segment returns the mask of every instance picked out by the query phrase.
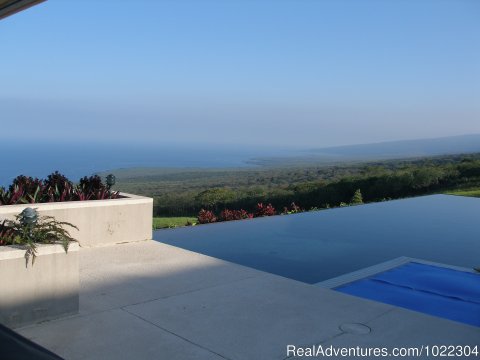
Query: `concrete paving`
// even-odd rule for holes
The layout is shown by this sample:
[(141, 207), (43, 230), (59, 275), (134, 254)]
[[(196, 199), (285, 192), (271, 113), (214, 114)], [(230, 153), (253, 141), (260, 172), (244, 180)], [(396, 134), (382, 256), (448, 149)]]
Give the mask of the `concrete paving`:
[(19, 329), (20, 333), (47, 348), (68, 359), (273, 359), (296, 358), (287, 354), (287, 344), (302, 347), (317, 345), (346, 347), (357, 346), (399, 347), (404, 346), (453, 344), (480, 345), (480, 329), (379, 303), (365, 300), (237, 265), (153, 241), (141, 242), (80, 250), (80, 314)]

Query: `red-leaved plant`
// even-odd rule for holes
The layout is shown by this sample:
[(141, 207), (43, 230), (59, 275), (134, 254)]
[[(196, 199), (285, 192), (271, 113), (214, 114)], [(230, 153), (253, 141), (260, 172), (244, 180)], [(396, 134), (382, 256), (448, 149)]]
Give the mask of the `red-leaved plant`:
[(249, 213), (243, 209), (237, 210), (231, 210), (225, 209), (220, 213), (220, 217), (221, 221), (226, 221), (239, 220), (253, 218), (253, 214)]
[(3, 246), (11, 243), (15, 237), (15, 233), (13, 229), (9, 226), (7, 220), (4, 220), (0, 225), (0, 246)]
[(0, 186), (0, 205), (9, 205), (18, 204), (73, 201), (84, 200), (94, 200), (113, 199), (119, 197), (119, 193), (111, 190), (103, 184), (101, 178), (97, 175), (81, 178), (79, 185), (74, 185), (67, 177), (56, 171), (48, 176), (45, 180), (25, 176), (21, 175), (15, 178), (7, 191)]
[(198, 222), (201, 224), (213, 223), (217, 221), (217, 219), (214, 213), (211, 211), (203, 209), (201, 209), (197, 217)]
[(271, 216), (276, 215), (276, 211), (274, 207), (271, 204), (265, 205), (262, 203), (258, 203), (256, 209), (255, 217)]

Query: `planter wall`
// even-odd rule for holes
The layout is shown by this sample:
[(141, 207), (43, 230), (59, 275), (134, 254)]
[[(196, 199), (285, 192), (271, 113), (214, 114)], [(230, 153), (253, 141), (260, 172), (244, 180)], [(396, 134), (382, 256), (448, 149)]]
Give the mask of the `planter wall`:
[(61, 245), (38, 245), (36, 260), (32, 267), (31, 258), (27, 266), (25, 256), (25, 250), (9, 246), (0, 246), (0, 274), (2, 274), (2, 288), (0, 294), (0, 323), (12, 328), (18, 327), (77, 313), (79, 306), (79, 282), (78, 251), (79, 247), (77, 243), (71, 243), (67, 255)]
[(107, 200), (78, 201), (20, 205), (12, 205), (0, 206), (0, 221), (5, 218), (12, 219), (26, 207), (36, 208), (40, 215), (54, 216), (56, 220), (70, 222), (78, 227), (79, 231), (73, 230), (69, 232), (79, 243), (81, 247), (91, 247), (112, 244), (147, 240), (152, 238), (153, 199), (130, 194), (122, 193), (123, 198)]

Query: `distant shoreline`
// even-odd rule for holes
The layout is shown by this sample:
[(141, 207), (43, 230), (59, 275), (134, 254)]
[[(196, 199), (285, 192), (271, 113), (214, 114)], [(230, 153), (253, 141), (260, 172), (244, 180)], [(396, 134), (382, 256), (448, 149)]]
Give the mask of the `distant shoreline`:
[(107, 144), (57, 143), (24, 143), (20, 146), (15, 142), (0, 144), (0, 151), (6, 155), (2, 160), (2, 170), (0, 174), (0, 186), (7, 186), (15, 176), (22, 174), (34, 177), (43, 177), (57, 170), (75, 181), (84, 176), (119, 169), (141, 168), (204, 169), (225, 169), (265, 167), (302, 166), (320, 165), (329, 166), (338, 164), (399, 159), (410, 159), (437, 156), (445, 156), (480, 152), (480, 134), (467, 135), (430, 139), (396, 141), (370, 144), (364, 144), (302, 150), (277, 147), (265, 147), (214, 145), (151, 145)]

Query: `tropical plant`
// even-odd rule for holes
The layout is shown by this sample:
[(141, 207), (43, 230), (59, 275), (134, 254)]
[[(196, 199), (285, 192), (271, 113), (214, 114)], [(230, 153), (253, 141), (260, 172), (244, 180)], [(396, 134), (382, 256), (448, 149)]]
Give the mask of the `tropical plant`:
[(237, 210), (233, 210), (225, 209), (220, 213), (220, 217), (221, 221), (226, 221), (239, 220), (253, 218), (253, 214), (249, 213), (245, 210), (243, 209)]
[(31, 203), (40, 202), (43, 194), (44, 188), (43, 182), (39, 179), (20, 175), (15, 178), (9, 188), (9, 192), (14, 195), (14, 199), (18, 199), (21, 203)]
[(256, 209), (255, 217), (271, 216), (276, 215), (276, 211), (272, 204), (265, 205), (262, 203), (258, 203)]
[(221, 221), (229, 221), (236, 220), (234, 214), (232, 210), (226, 209), (220, 213), (220, 217)]
[(0, 225), (0, 246), (4, 246), (12, 243), (15, 236), (13, 228), (7, 223), (7, 220), (4, 220)]
[(199, 213), (197, 218), (199, 223), (202, 224), (213, 223), (217, 221), (217, 218), (213, 212), (208, 210), (202, 209)]
[(20, 245), (26, 248), (25, 257), (28, 265), (29, 258), (32, 258), (32, 266), (37, 254), (37, 244), (61, 244), (67, 253), (70, 242), (76, 241), (70, 234), (66, 227), (79, 230), (76, 226), (70, 223), (57, 221), (54, 217), (48, 216), (43, 216), (39, 217), (35, 209), (27, 208), (18, 215), (14, 221), (8, 220), (3, 221), (0, 227), (0, 245)]
[(58, 202), (69, 201), (73, 200), (74, 196), (74, 187), (72, 182), (65, 176), (57, 171), (53, 172), (55, 173), (50, 174), (44, 182), (46, 191), (46, 195), (48, 199), (47, 202)]
[(102, 182), (102, 181), (101, 177), (97, 175), (95, 175), (88, 177), (86, 176), (80, 179), (79, 183), (79, 187), (83, 190), (87, 192), (94, 192), (106, 187)]
[(103, 183), (101, 178), (97, 175), (82, 178), (78, 185), (74, 185), (67, 177), (56, 171), (43, 180), (22, 175), (15, 178), (7, 190), (0, 187), (0, 205), (27, 204), (50, 202), (77, 201), (78, 200), (94, 200), (113, 199), (119, 197), (119, 193), (111, 190)]
[(76, 189), (76, 193), (78, 200), (85, 200), (96, 199), (96, 200), (117, 198), (120, 194), (117, 192), (112, 192), (102, 181), (101, 177), (97, 175), (93, 175), (93, 176), (81, 178), (78, 186)]

